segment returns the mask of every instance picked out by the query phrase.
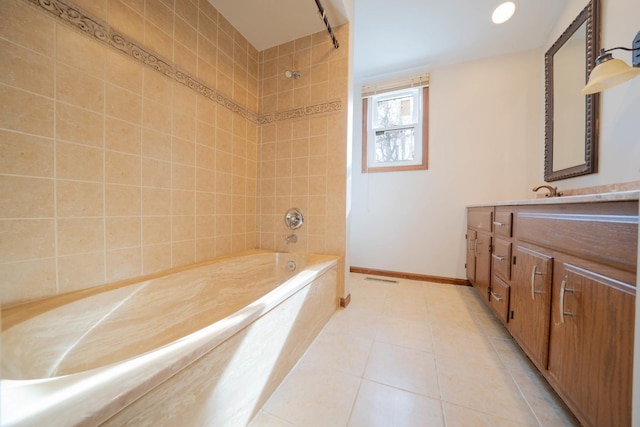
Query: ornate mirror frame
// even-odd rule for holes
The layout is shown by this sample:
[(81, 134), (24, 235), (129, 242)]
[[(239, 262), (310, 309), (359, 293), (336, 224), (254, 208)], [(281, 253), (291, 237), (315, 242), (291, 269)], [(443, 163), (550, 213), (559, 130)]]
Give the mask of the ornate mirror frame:
[(586, 84), (589, 75), (595, 64), (599, 43), (599, 24), (600, 20), (599, 11), (599, 0), (590, 0), (588, 4), (545, 54), (545, 145), (544, 180), (548, 182), (597, 172), (597, 157), (599, 94), (586, 95), (584, 127), (585, 135), (585, 150), (584, 163), (558, 170), (553, 170), (553, 162), (554, 142), (554, 127), (554, 91), (553, 76), (554, 56), (579, 28), (586, 23), (586, 31), (585, 48), (586, 56), (584, 84)]

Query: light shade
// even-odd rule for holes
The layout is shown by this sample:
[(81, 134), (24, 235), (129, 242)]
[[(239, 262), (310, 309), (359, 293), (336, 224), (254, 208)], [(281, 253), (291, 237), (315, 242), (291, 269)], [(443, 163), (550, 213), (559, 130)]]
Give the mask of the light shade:
[(492, 15), (492, 21), (497, 24), (501, 24), (509, 20), (514, 14), (516, 10), (516, 5), (515, 1), (506, 1), (499, 5), (494, 11)]
[(592, 71), (587, 84), (582, 90), (582, 94), (586, 95), (596, 93), (620, 84), (640, 75), (640, 68), (635, 68), (630, 66), (624, 61), (617, 59), (609, 59), (598, 64)]

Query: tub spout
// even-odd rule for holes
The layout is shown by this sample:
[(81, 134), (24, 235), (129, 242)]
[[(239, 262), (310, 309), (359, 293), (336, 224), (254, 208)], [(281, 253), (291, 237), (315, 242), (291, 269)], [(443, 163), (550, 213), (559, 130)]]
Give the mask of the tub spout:
[(284, 240), (285, 244), (293, 243), (297, 243), (297, 236), (296, 234), (293, 234), (286, 236)]
[(548, 185), (538, 185), (533, 188), (532, 191), (536, 192), (541, 189), (544, 188), (550, 191), (546, 195), (545, 193), (545, 197), (559, 197), (563, 194), (562, 193), (557, 191), (557, 187), (553, 187)]

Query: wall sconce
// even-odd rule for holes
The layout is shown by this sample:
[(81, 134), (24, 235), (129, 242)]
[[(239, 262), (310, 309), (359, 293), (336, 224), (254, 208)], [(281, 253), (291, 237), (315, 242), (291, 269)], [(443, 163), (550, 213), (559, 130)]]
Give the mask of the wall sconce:
[[(582, 94), (586, 95), (596, 93), (620, 84), (640, 75), (640, 31), (633, 41), (632, 48), (618, 47), (606, 50), (601, 49), (598, 56), (595, 61), (596, 65), (590, 74), (587, 85), (582, 90)], [(632, 55), (632, 63), (633, 67), (631, 67), (621, 60), (613, 58), (610, 52), (619, 49), (634, 52)]]

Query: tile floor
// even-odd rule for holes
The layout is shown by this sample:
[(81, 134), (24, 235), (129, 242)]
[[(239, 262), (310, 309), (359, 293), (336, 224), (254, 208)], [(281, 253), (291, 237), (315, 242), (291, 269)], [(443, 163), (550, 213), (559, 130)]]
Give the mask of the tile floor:
[(349, 307), (335, 314), (298, 363), (252, 421), (250, 427), (425, 426), (564, 426), (579, 425), (519, 349), (501, 324), (493, 317), (472, 288), (399, 279), (397, 284), (367, 280), (365, 275), (350, 273), (352, 301)]

